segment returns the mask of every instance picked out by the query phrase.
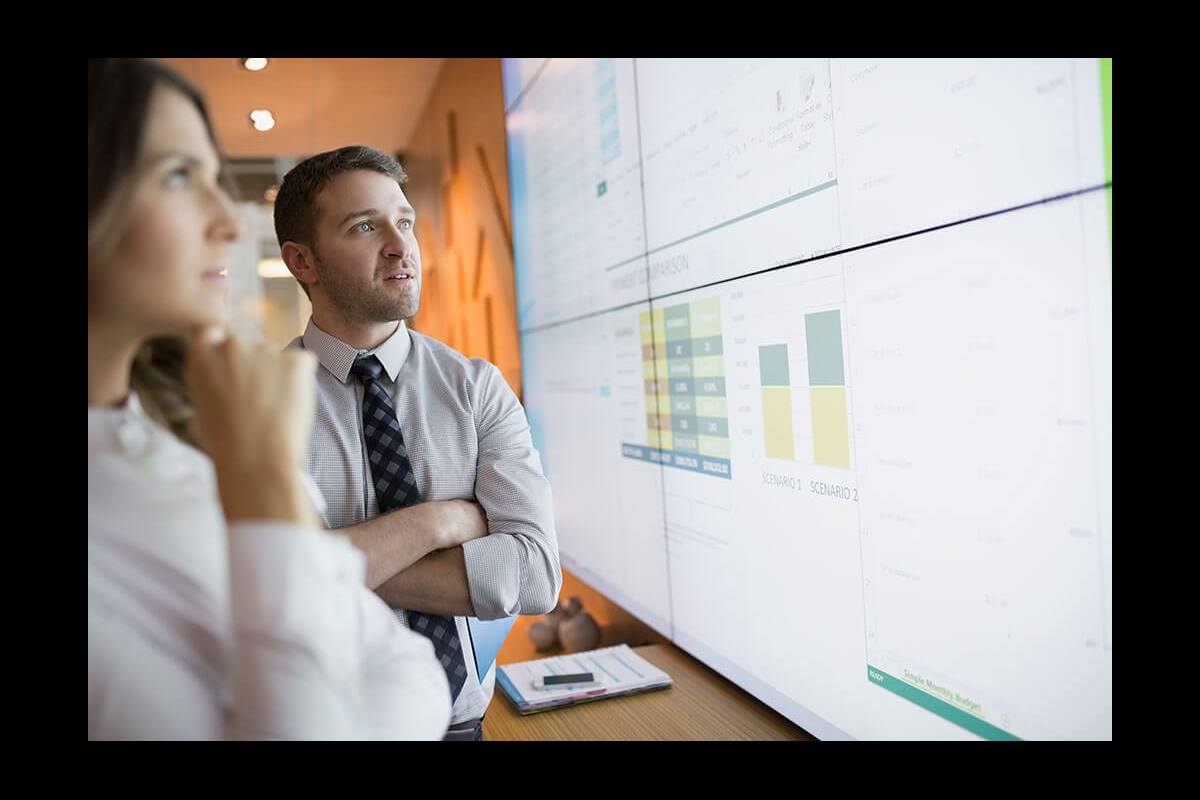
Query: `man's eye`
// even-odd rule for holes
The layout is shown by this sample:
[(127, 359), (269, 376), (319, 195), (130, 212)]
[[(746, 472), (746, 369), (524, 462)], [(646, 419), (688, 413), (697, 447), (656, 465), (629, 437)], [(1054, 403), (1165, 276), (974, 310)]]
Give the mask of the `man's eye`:
[(400, 225), (401, 229), (406, 231), (412, 229), (412, 221), (405, 219), (406, 220), (401, 220)]
[(365, 221), (359, 223), (354, 226), (354, 230), (363, 233), (369, 232), (373, 229), (371, 223)]

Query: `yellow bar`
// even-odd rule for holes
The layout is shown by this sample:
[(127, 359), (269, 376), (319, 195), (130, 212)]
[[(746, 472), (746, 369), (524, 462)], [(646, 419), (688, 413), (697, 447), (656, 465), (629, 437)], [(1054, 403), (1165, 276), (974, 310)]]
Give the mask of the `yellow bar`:
[(814, 459), (817, 464), (848, 469), (850, 464), (846, 393), (845, 387), (810, 388), (814, 448)]
[(658, 446), (662, 449), (667, 450), (671, 450), (673, 445), (673, 433), (669, 430), (660, 431), (660, 443)]
[(721, 335), (720, 300), (718, 296), (691, 302), (689, 312), (691, 337), (696, 338)]
[(665, 393), (660, 393), (657, 398), (657, 413), (668, 419), (672, 412), (671, 403), (671, 397)]
[(724, 359), (720, 354), (715, 356), (694, 356), (692, 360), (693, 362), (693, 375), (697, 377), (724, 377)]
[(727, 417), (727, 403), (725, 397), (716, 397), (696, 396), (696, 415), (702, 417)]
[(786, 387), (762, 388), (763, 403), (764, 437), (767, 457), (794, 460), (794, 440), (792, 422), (791, 388)]

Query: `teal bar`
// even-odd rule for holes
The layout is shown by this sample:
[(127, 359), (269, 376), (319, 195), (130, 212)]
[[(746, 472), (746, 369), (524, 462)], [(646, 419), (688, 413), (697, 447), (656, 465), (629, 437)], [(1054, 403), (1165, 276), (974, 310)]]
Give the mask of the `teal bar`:
[(702, 377), (694, 380), (694, 394), (706, 396), (725, 396), (725, 379), (722, 377)]
[(760, 376), (762, 386), (790, 386), (789, 379), (788, 352), (786, 343), (777, 345), (767, 345), (759, 347)]
[(979, 736), (986, 739), (998, 741), (1021, 741), (1020, 738), (989, 723), (957, 707), (883, 671), (868, 664), (868, 680)]
[(683, 360), (674, 358), (670, 358), (668, 362), (668, 373), (669, 377), (678, 377), (691, 378), (693, 373), (692, 364), (691, 360)]
[(674, 415), (689, 415), (695, 413), (694, 399), (690, 396), (677, 396), (671, 398), (671, 413)]
[(834, 310), (805, 315), (806, 341), (808, 360), (809, 386), (844, 386), (843, 354), (840, 319), (840, 310)]
[(723, 337), (719, 336), (701, 337), (692, 339), (692, 355), (697, 357), (704, 356), (720, 355), (723, 354)]
[[(695, 454), (699, 452), (699, 440), (697, 436), (679, 432), (684, 429), (678, 424), (679, 420), (673, 420), (674, 431), (673, 438), (673, 450), (676, 452)], [(689, 425), (688, 430), (694, 431), (695, 428), (694, 421), (687, 421)]]
[[(838, 185), (838, 181), (834, 179), (757, 209), (751, 211), (680, 239), (665, 244), (648, 251), (647, 255), (652, 255), (724, 227), (729, 226), (800, 199), (834, 187)], [(607, 272), (616, 267), (605, 267)], [(636, 259), (631, 259), (621, 264), (623, 264)]]
[[(690, 324), (690, 313), (689, 306), (685, 304), (666, 307), (664, 311), (666, 338), (668, 342), (679, 340), (687, 340), (691, 339)], [(690, 350), (686, 355), (690, 357)]]

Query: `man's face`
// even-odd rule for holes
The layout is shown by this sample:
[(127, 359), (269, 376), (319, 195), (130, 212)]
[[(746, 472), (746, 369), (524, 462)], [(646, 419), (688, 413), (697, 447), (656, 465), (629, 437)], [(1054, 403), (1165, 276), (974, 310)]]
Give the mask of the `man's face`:
[(384, 323), (412, 317), (419, 307), (421, 281), (420, 254), (414, 231), (415, 213), (397, 182), (390, 176), (370, 170), (356, 170), (336, 177), (318, 196), (319, 217), (313, 250), (317, 281), (313, 294), (314, 305), (324, 302), (332, 305), (342, 318), (357, 323)]

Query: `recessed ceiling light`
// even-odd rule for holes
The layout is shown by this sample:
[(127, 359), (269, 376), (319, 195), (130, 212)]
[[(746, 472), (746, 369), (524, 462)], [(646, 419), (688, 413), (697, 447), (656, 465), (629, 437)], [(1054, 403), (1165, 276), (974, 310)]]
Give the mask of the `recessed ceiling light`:
[(242, 58), (242, 64), (247, 70), (254, 71), (258, 71), (263, 69), (267, 66), (269, 59), (267, 58)]
[(273, 115), (269, 110), (263, 109), (255, 109), (250, 112), (250, 119), (255, 129), (261, 131), (267, 131), (273, 128), (275, 124), (275, 119)]

